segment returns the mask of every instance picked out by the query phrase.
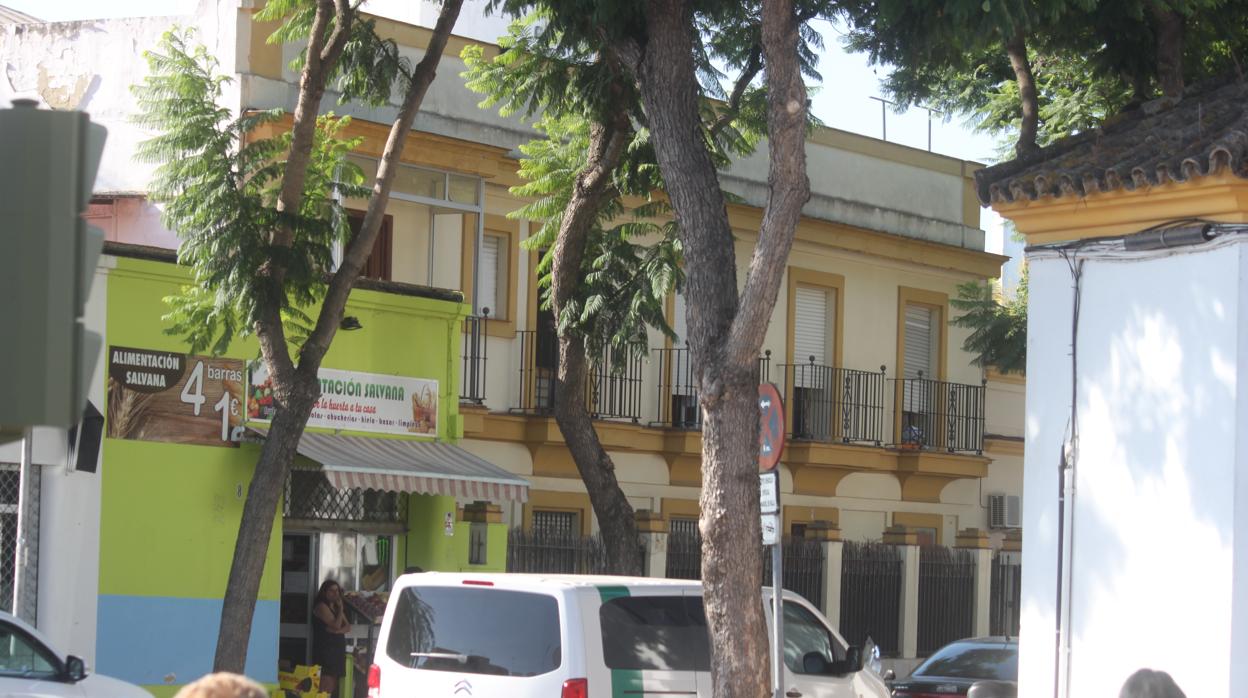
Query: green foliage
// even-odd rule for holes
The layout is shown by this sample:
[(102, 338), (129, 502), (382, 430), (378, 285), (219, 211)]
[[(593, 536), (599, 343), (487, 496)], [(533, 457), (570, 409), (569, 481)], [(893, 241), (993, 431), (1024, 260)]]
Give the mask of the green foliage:
[(973, 330), (963, 344), (963, 348), (976, 356), (974, 363), (981, 366), (992, 366), (1004, 373), (1023, 373), (1026, 369), (1026, 354), (1028, 278), (1025, 266), (1018, 287), (1012, 298), (1004, 298), (998, 282), (979, 283), (974, 281), (959, 285), (957, 298), (950, 300), (950, 305), (963, 313), (952, 320), (950, 324)]
[[(644, 157), (635, 167), (617, 169), (613, 185), (616, 193), (602, 208), (589, 233), (577, 296), (566, 304), (557, 320), (561, 335), (582, 337), (589, 356), (599, 356), (607, 346), (618, 362), (648, 351), (647, 327), (655, 327), (670, 335), (664, 312), (666, 299), (683, 283), (680, 246), (666, 201), (650, 197), (658, 186), (658, 167)], [(511, 190), (517, 196), (533, 200), (510, 215), (514, 218), (542, 221), (540, 228), (524, 243), (527, 249), (544, 253), (538, 265), (539, 282), (544, 289), (543, 306), (549, 308), (553, 250), (563, 216), (572, 196), (574, 181), (586, 165), (590, 123), (576, 116), (552, 117), (543, 118), (534, 125), (547, 136), (523, 145), (520, 175), (527, 181)], [(637, 150), (649, 150), (644, 135), (636, 134), (623, 160), (638, 163)], [(644, 203), (626, 211), (621, 196), (641, 197)]]
[[(273, 137), (259, 137), (256, 128), (280, 119), (280, 110), (234, 115), (217, 104), (228, 78), (216, 74), (217, 62), (203, 46), (190, 47), (193, 31), (176, 29), (165, 34), (157, 51), (145, 53), (151, 71), (142, 83), (131, 87), (137, 103), (136, 124), (157, 134), (137, 147), (136, 160), (157, 165), (149, 189), (150, 200), (163, 205), (162, 223), (180, 236), (179, 263), (192, 267), (195, 283), (169, 299), (168, 333), (186, 338), (193, 351), (225, 352), (234, 336), (247, 335), (262, 303), (276, 300), (287, 324), (289, 341), (300, 342), (309, 321), (301, 309), (315, 306), (323, 296), (326, 276), (332, 269), (332, 245), (350, 235), (345, 213), (335, 197), (368, 197), (362, 172), (344, 157), (359, 142), (338, 138), (348, 121), (328, 115), (319, 117), (301, 207), (296, 212), (278, 212), (276, 202), (291, 139), (289, 131)], [(261, 273), (276, 263), (286, 270), (280, 299), (268, 299)], [(272, 244), (277, 230), (288, 230), (293, 238), (289, 246)]]
[[(1042, 146), (1066, 136), (1095, 128), (1114, 114), (1157, 95), (1154, 0), (987, 0), (944, 0), (938, 4), (923, 0), (846, 0), (840, 8), (851, 29), (845, 43), (848, 49), (867, 53), (872, 63), (889, 67), (882, 87), (899, 108), (922, 105), (969, 117), (978, 129), (1012, 142), (1022, 117), (1018, 89), (1005, 49), (1006, 39), (1019, 34), (1025, 38), (1039, 100), (1038, 144)], [(1187, 0), (1165, 3), (1187, 18), (1185, 77), (1188, 84), (1241, 71), (1240, 62), (1248, 50), (1248, 3), (1238, 0)]]
[[(328, 79), (336, 82), (340, 105), (357, 99), (372, 106), (382, 106), (388, 103), (394, 89), (405, 91), (413, 73), (411, 61), (400, 54), (397, 43), (391, 39), (382, 39), (376, 34), (374, 19), (356, 13), (350, 25), (350, 34), (341, 57), (331, 68)], [(269, 0), (256, 14), (256, 20), (261, 22), (280, 21), (280, 25), (266, 40), (272, 44), (291, 43), (305, 47), (290, 63), (291, 70), (299, 72), (306, 61), (306, 43), (313, 26), (316, 9), (316, 0)], [(325, 29), (330, 34), (336, 25), (336, 18)]]

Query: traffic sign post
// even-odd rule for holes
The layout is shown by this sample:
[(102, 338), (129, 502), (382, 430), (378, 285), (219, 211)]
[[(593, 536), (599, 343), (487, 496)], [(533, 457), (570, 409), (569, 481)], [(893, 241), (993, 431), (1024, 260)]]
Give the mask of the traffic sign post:
[(771, 548), (773, 597), (772, 602), (772, 618), (771, 659), (773, 698), (783, 698), (783, 616), (782, 537), (780, 511), (779, 465), (785, 438), (785, 419), (782, 399), (775, 385), (764, 382), (759, 388), (759, 407), (760, 413), (759, 436), (760, 502), (762, 543)]

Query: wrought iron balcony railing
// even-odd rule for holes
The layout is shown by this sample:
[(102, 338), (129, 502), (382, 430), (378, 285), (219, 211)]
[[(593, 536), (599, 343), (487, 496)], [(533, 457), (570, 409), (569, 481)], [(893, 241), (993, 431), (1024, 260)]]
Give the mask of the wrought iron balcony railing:
[(488, 308), (483, 310), (482, 316), (470, 316), (465, 319), (463, 330), (462, 363), (460, 401), (479, 405), (484, 403), (485, 395), (487, 351), (487, 336)]
[[(627, 419), (635, 422), (641, 419), (642, 357), (636, 356), (614, 362), (611, 350), (607, 349), (602, 355), (591, 359), (588, 368), (586, 403), (591, 417), (598, 419)], [(551, 414), (554, 404), (558, 363), (557, 338), (546, 333), (529, 330), (517, 332), (521, 350), (520, 363), (520, 396), (518, 404), (512, 411), (533, 414)]]
[(896, 444), (902, 449), (932, 449), (950, 452), (972, 452), (982, 455), (985, 429), (985, 387), (924, 378), (921, 373), (917, 378), (893, 379), (896, 414), (893, 437)]
[(797, 364), (781, 364), (786, 405), (790, 422), (790, 437), (795, 440), (882, 445), (885, 432), (885, 404), (886, 400), (884, 366), (878, 371), (866, 371), (816, 364), (812, 356), (808, 362)]
[[(689, 347), (662, 348), (650, 350), (658, 369), (658, 402), (655, 419), (650, 425), (677, 429), (700, 430), (702, 425), (694, 368)], [(768, 349), (758, 360), (758, 383), (769, 382), (771, 353)]]

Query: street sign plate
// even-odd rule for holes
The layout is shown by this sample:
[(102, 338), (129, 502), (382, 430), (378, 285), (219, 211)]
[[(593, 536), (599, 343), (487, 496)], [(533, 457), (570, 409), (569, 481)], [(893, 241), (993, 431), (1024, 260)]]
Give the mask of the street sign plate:
[(773, 514), (779, 512), (779, 502), (778, 473), (774, 471), (760, 473), (760, 510), (762, 514)]
[(780, 523), (778, 514), (773, 513), (769, 514), (762, 514), (760, 519), (763, 545), (774, 545), (778, 544), (780, 535)]
[(760, 426), (759, 431), (759, 465), (760, 471), (772, 470), (778, 466), (784, 446), (785, 434), (785, 419), (782, 399), (776, 386), (768, 382), (759, 385)]

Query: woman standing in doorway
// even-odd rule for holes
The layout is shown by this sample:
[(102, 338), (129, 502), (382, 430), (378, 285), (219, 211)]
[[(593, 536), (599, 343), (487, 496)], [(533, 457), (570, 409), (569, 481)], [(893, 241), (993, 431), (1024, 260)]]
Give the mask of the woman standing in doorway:
[(333, 698), (337, 698), (337, 687), (345, 675), (346, 665), (346, 634), (351, 627), (345, 616), (342, 589), (336, 581), (329, 579), (321, 585), (314, 602), (312, 628), (312, 662), (321, 666), (320, 690), (327, 693)]

